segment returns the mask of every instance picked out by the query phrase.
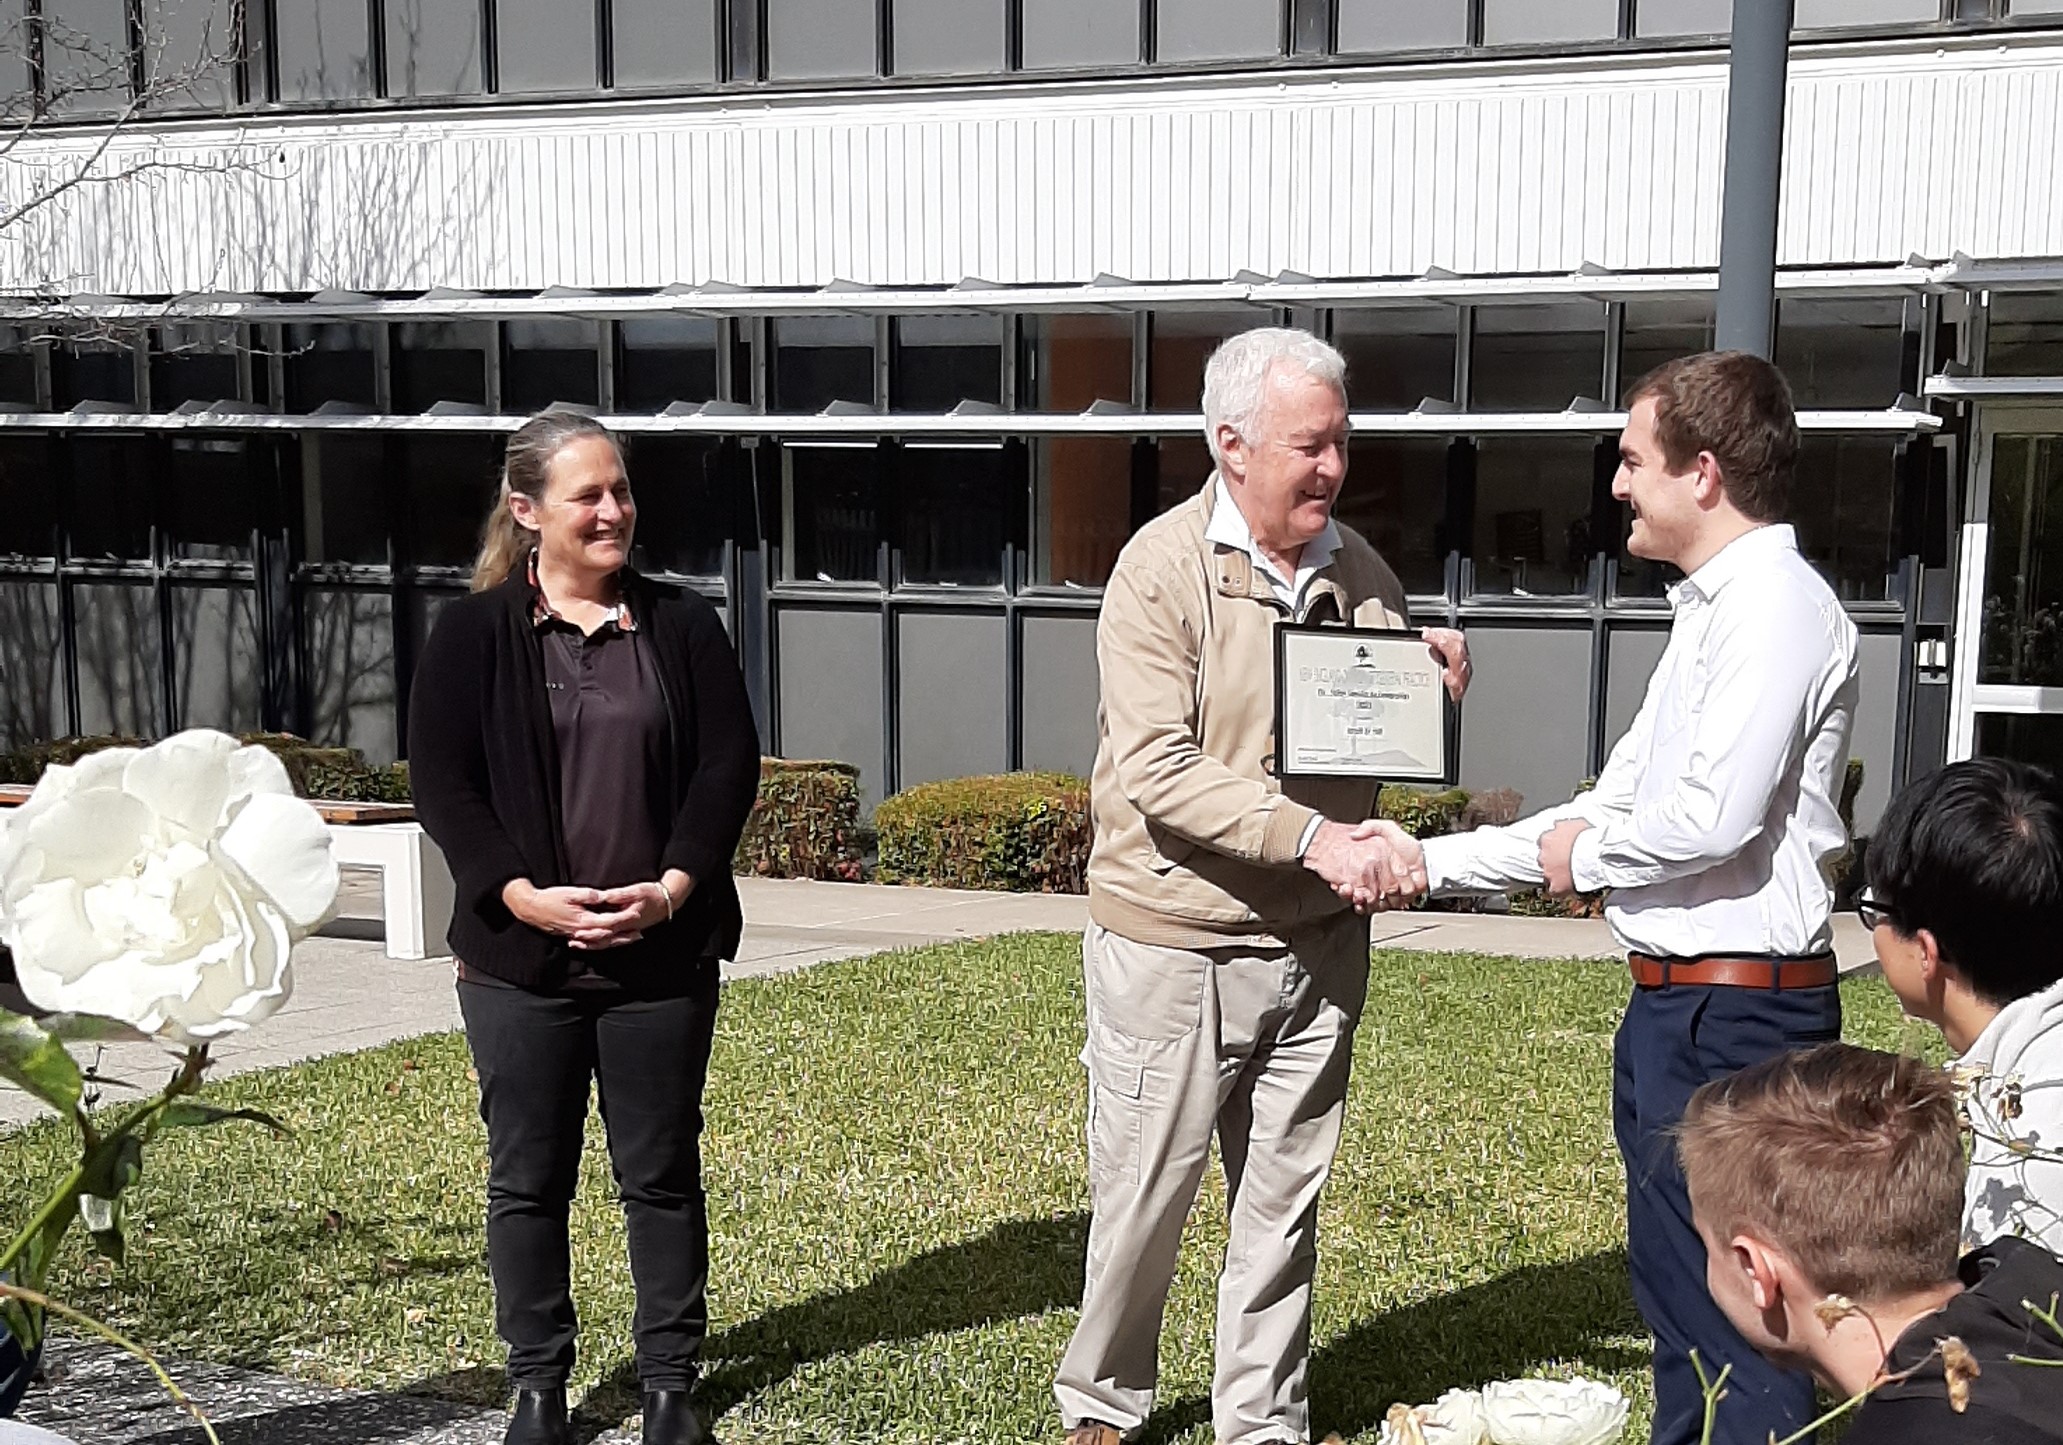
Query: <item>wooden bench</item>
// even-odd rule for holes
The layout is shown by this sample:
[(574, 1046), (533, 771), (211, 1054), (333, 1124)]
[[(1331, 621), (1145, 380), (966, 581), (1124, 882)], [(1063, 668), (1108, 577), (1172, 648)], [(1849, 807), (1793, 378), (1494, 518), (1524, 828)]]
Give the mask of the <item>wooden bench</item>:
[[(407, 960), (444, 954), (454, 901), (454, 884), (441, 850), (427, 837), (409, 805), (312, 799), (311, 803), (329, 826), (335, 860), (341, 865), (378, 868), (382, 875), (384, 952), (390, 957)], [(20, 806), (33, 792), (28, 785), (0, 785), (0, 807)]]

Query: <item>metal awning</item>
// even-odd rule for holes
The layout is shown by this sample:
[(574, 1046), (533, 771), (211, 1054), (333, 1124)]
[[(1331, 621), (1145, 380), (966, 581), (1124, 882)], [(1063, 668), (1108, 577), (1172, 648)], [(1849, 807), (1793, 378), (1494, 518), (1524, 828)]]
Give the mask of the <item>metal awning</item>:
[[(935, 313), (1065, 312), (1294, 306), (1367, 307), (1570, 300), (1614, 300), (1701, 297), (1716, 292), (1715, 271), (1618, 271), (1587, 265), (1571, 273), (1464, 276), (1436, 268), (1416, 277), (1318, 278), (1287, 271), (1271, 277), (1245, 272), (1223, 282), (1137, 282), (1107, 274), (1085, 283), (1001, 284), (971, 277), (949, 287), (878, 287), (839, 279), (821, 287), (745, 287), (717, 281), (645, 291), (592, 291), (558, 286), (530, 294), (484, 293), (438, 288), (413, 296), (387, 297), (335, 291), (295, 298), (206, 293), (156, 299), (89, 295), (0, 297), (0, 322), (102, 322), (140, 324), (177, 321), (272, 322), (551, 317), (618, 319), (675, 314), (711, 317), (751, 317), (833, 313), (880, 315)], [(1894, 265), (1780, 271), (1776, 285), (1781, 295), (1812, 298), (2006, 285), (2004, 266), (2021, 286), (2063, 281), (2063, 260), (1981, 264), (1961, 256), (1939, 265), (1916, 259)]]
[(1926, 379), (1923, 390), (1926, 397), (1960, 401), (2001, 401), (2063, 398), (2063, 376), (1989, 376), (1981, 377), (1944, 373)]
[[(659, 415), (605, 415), (598, 418), (612, 429), (627, 433), (781, 437), (1021, 437), (1201, 435), (1204, 424), (1201, 413), (1140, 412), (1104, 405), (1076, 414), (1012, 412), (979, 407), (946, 413), (832, 412), (808, 415), (755, 413), (730, 404), (678, 405)], [(416, 415), (346, 413), (288, 414), (258, 412), (243, 404), (227, 403), (212, 407), (190, 405), (174, 412), (145, 414), (96, 405), (56, 414), (0, 409), (0, 430), (108, 431), (506, 433), (521, 425), (527, 417), (455, 410)], [(1434, 406), (1407, 412), (1353, 413), (1350, 420), (1356, 434), (1409, 436), (1582, 434), (1607, 435), (1623, 427), (1626, 414), (1594, 403), (1557, 412), (1471, 413)], [(1811, 410), (1798, 413), (1801, 430), (1821, 433), (1913, 435), (1938, 431), (1942, 419), (1903, 398), (1900, 405), (1880, 410)]]

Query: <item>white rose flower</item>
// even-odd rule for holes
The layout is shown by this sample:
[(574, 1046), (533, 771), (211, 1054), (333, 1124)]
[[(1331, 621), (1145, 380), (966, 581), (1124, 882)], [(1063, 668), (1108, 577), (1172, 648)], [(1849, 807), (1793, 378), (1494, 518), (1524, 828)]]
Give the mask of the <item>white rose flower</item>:
[[(1444, 1392), (1434, 1404), (1415, 1407), (1411, 1411), (1425, 1445), (1486, 1445), (1488, 1438), (1480, 1394), (1474, 1390), (1455, 1389)], [(1378, 1434), (1378, 1445), (1405, 1445), (1404, 1433), (1386, 1420)]]
[(187, 1046), (247, 1029), (275, 1012), (290, 994), (290, 947), (329, 918), (340, 882), (326, 826), (311, 805), (293, 795), (284, 766), (269, 750), (198, 728), (146, 748), (113, 748), (47, 770), (28, 801), (0, 824), (0, 940), (12, 951), (22, 992), (40, 1008), (115, 1018)]
[(1492, 1384), (1483, 1391), (1482, 1406), (1490, 1440), (1496, 1445), (1614, 1445), (1623, 1435), (1629, 1404), (1619, 1390), (1600, 1382), (1586, 1379), (1568, 1380), (1526, 1379)]

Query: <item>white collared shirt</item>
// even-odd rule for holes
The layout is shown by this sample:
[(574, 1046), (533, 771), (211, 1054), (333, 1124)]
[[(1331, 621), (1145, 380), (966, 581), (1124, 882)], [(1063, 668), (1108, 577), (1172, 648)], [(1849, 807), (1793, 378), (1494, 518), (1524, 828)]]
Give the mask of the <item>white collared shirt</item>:
[(1243, 551), (1293, 618), (1300, 616), (1302, 600), (1314, 576), (1329, 564), (1342, 543), (1336, 524), (1329, 520), (1323, 532), (1303, 546), (1294, 578), (1284, 576), (1260, 548), (1222, 476), (1216, 479), (1215, 504), (1205, 533), (1206, 541)]
[(1575, 843), (1571, 871), (1578, 890), (1610, 889), (1605, 915), (1623, 947), (1673, 958), (1722, 953), (1800, 956), (1830, 949), (1832, 890), (1823, 868), (1848, 841), (1838, 810), (1857, 695), (1857, 634), (1833, 592), (1799, 552), (1791, 526), (1765, 526), (1735, 540), (1669, 593), (1675, 616), (1670, 637), (1635, 720), (1614, 748), (1592, 792), (1511, 826), (1428, 840), (1425, 860), (1434, 892), (1491, 892), (1542, 883), (1537, 840), (1557, 822), (1579, 817), (1592, 825)]

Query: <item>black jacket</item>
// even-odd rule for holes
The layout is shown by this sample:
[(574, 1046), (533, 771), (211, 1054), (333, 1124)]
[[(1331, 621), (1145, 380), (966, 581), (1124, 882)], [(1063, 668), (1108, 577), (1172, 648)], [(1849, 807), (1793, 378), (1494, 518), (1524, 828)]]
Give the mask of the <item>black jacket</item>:
[[(411, 783), (419, 819), (446, 856), (457, 891), (448, 944), (468, 966), (525, 988), (555, 988), (574, 970), (567, 942), (520, 923), (501, 902), (504, 885), (520, 877), (546, 888), (567, 881), (555, 738), (528, 580), (519, 572), (499, 586), (452, 601), (441, 610), (418, 663), (407, 709)], [(660, 868), (685, 870), (697, 887), (672, 921), (651, 929), (620, 963), (594, 954), (609, 973), (695, 956), (733, 956), (743, 923), (729, 865), (757, 792), (759, 742), (738, 663), (716, 610), (698, 594), (624, 572), (624, 587), (633, 615), (656, 656), (672, 740), (669, 788), (675, 821)]]
[[(1915, 1322), (1895, 1342), (1884, 1366), (1888, 1374), (1913, 1369), (1907, 1378), (1878, 1387), (1856, 1413), (1841, 1445), (2048, 1445), (2063, 1441), (2063, 1336), (2029, 1314), (2027, 1302), (2053, 1314), (2063, 1290), (2063, 1263), (2036, 1244), (2006, 1236), (1964, 1256), (1960, 1270), (1966, 1289), (1940, 1310)], [(1951, 1337), (1962, 1340), (1981, 1371), (1970, 1381), (1966, 1408), (1959, 1413), (1951, 1408), (1939, 1341)], [(2048, 1364), (2023, 1363), (2028, 1358), (2056, 1362)]]

